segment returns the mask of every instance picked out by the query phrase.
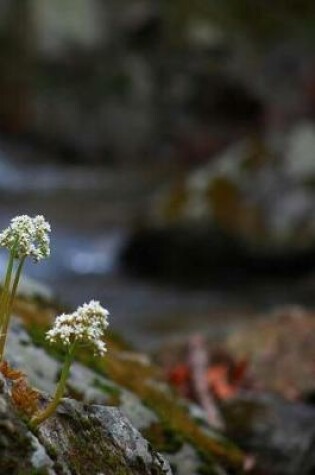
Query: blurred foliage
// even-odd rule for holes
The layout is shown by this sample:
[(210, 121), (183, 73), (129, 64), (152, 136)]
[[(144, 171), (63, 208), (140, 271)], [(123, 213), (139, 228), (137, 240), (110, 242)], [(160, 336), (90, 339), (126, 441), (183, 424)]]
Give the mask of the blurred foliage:
[(315, 2), (308, 0), (222, 0), (218, 1), (212, 0), (174, 0), (170, 2), (166, 0), (164, 3), (168, 25), (173, 36), (179, 38), (183, 33), (192, 20), (208, 21), (212, 24), (221, 27), (227, 34), (236, 35), (253, 40), (258, 45), (265, 45), (283, 38), (295, 36), (314, 37)]

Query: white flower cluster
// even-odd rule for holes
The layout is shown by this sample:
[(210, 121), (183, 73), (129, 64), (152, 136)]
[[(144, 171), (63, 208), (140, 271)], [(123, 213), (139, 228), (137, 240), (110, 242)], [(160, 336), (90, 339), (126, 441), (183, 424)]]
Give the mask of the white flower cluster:
[(89, 345), (100, 355), (104, 355), (106, 348), (105, 344), (102, 339), (109, 324), (108, 321), (109, 312), (98, 303), (100, 302), (92, 300), (88, 304), (86, 303), (79, 307), (78, 307), (76, 311), (70, 314), (63, 314), (57, 317), (53, 328), (47, 332), (46, 337), (50, 343), (54, 343), (58, 342), (67, 347), (71, 346), (75, 342)]
[(51, 230), (50, 226), (43, 216), (39, 215), (33, 218), (27, 215), (22, 215), (12, 219), (10, 224), (0, 235), (0, 246), (4, 247), (14, 252), (14, 258), (20, 258), (30, 256), (37, 262), (50, 256), (50, 243), (49, 234)]

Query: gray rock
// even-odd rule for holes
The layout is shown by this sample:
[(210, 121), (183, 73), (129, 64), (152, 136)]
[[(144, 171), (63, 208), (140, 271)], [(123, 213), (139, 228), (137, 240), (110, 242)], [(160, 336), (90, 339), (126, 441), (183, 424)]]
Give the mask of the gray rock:
[(47, 475), (53, 475), (56, 473), (53, 469), (53, 460), (49, 457), (45, 448), (34, 435), (30, 433), (30, 437), (32, 442), (33, 450), (32, 459), (31, 457), (31, 462), (35, 470), (42, 471), (46, 471)]
[(259, 468), (265, 473), (272, 475), (310, 475), (314, 473), (315, 469), (315, 409), (302, 403), (292, 403), (273, 395), (244, 394), (244, 395), (226, 403), (223, 408), (230, 434), (236, 437), (245, 449), (255, 454)]
[(136, 428), (140, 430), (144, 429), (154, 423), (158, 422), (158, 419), (155, 413), (148, 408), (142, 404), (141, 400), (134, 394), (126, 390), (121, 393), (120, 400), (120, 407), (123, 413), (126, 414), (129, 419)]
[(17, 367), (27, 374), (29, 382), (44, 392), (53, 393), (61, 364), (48, 355), (43, 349), (33, 345), (28, 335), (18, 320), (13, 320), (11, 324), (6, 347), (6, 357), (12, 366)]
[[(93, 405), (89, 406), (70, 399), (64, 399), (53, 416), (41, 424), (34, 434), (31, 433), (10, 402), (10, 389), (2, 376), (0, 382), (0, 471), (1, 475), (29, 474), (41, 469), (42, 474), (53, 475), (87, 475), (98, 475), (102, 473), (109, 475), (123, 474), (128, 475), (172, 475), (169, 465), (161, 455), (154, 451), (150, 445), (117, 408)], [(42, 401), (47, 403), (47, 398), (43, 396)]]
[(48, 475), (55, 475), (56, 472), (52, 469), (53, 464), (45, 449), (39, 441), (31, 434), (26, 425), (16, 413), (9, 399), (8, 387), (3, 377), (0, 375), (0, 471), (1, 475), (15, 475), (35, 473), (36, 470), (42, 470), (41, 473)]
[(120, 473), (125, 474), (159, 474), (171, 475), (171, 470), (168, 464), (161, 455), (154, 451), (149, 444), (117, 408), (93, 405), (87, 406), (74, 400), (64, 399), (53, 416), (41, 424), (38, 430), (38, 437), (40, 441), (47, 449), (49, 453), (54, 454), (55, 464), (58, 468), (58, 473), (63, 475), (80, 474), (98, 475), (102, 473), (113, 475)]

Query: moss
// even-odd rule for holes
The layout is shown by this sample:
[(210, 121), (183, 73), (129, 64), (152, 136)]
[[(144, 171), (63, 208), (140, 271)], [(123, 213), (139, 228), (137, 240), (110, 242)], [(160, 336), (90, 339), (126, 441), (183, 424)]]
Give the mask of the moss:
[[(129, 475), (132, 473), (126, 464), (120, 450), (113, 446), (102, 437), (99, 426), (94, 422), (85, 417), (79, 416), (72, 419), (63, 425), (62, 431), (64, 435), (68, 440), (67, 446), (72, 448), (64, 454), (64, 462), (72, 473), (95, 473), (104, 472), (110, 475), (118, 474), (119, 475)], [(52, 459), (56, 460), (58, 452), (54, 444), (54, 438), (49, 442), (45, 443), (46, 449)], [(54, 465), (56, 470), (62, 472), (62, 463), (60, 463)], [(102, 457), (95, 457), (96, 451), (102, 453)], [(58, 434), (56, 434), (56, 443), (58, 443)]]
[(241, 451), (228, 441), (218, 440), (207, 435), (190, 417), (187, 413), (187, 409), (176, 402), (172, 396), (157, 392), (150, 388), (147, 388), (143, 395), (143, 397), (151, 407), (160, 417), (162, 423), (167, 424), (171, 430), (177, 433), (186, 441), (197, 449), (204, 457), (208, 463), (212, 463), (214, 458), (232, 467), (240, 467), (243, 463), (243, 455)]
[(199, 466), (197, 470), (197, 474), (200, 475), (217, 475), (218, 473), (218, 472), (213, 465), (214, 464), (208, 465), (210, 464), (204, 464), (200, 466)]
[[(76, 473), (82, 473), (83, 467), (86, 473), (97, 473), (98, 470), (104, 469), (103, 465), (99, 459), (95, 457), (95, 441), (101, 437), (96, 430), (91, 430), (88, 432), (89, 438), (81, 439), (77, 437), (77, 433), (83, 434), (83, 430), (88, 430), (89, 428), (84, 426), (84, 423), (81, 428), (79, 426), (75, 432), (68, 435), (69, 441), (69, 447), (71, 447), (67, 455), (68, 462), (70, 470)], [(121, 454), (115, 452), (115, 450), (110, 447), (105, 447), (103, 442), (101, 449), (103, 455), (102, 459), (106, 460), (107, 471), (110, 473), (114, 470), (124, 475), (130, 473), (126, 467), (122, 467)]]
[[(45, 443), (45, 448), (47, 452), (47, 453), (52, 461), (56, 461), (57, 463), (57, 458), (58, 454), (57, 450), (53, 444), (51, 443)], [(38, 436), (38, 429), (40, 429), (36, 427), (36, 428), (30, 426), (30, 430), (34, 433), (35, 436)]]
[(181, 436), (176, 432), (168, 427), (164, 424), (158, 423), (153, 423), (147, 428), (142, 431), (143, 436), (151, 443), (156, 450), (160, 452), (172, 454), (177, 453), (181, 449), (183, 444), (183, 440)]
[[(67, 464), (73, 473), (96, 473), (103, 472), (109, 475), (127, 475), (144, 473), (145, 463), (139, 455), (130, 466), (130, 461), (126, 461), (122, 450), (102, 437), (102, 430), (95, 421), (85, 420), (79, 417), (71, 421), (71, 432), (68, 432), (69, 445), (71, 449), (67, 454)], [(102, 453), (102, 457), (95, 457), (95, 453)], [(162, 473), (156, 468), (156, 474), (159, 475)], [(81, 437), (77, 437), (78, 432)]]
[(33, 468), (26, 472), (24, 470), (17, 473), (19, 474), (16, 475), (48, 475), (51, 473), (48, 469), (44, 468)]
[(215, 472), (213, 466), (206, 465), (202, 465), (198, 467), (197, 472), (198, 475), (215, 475)]

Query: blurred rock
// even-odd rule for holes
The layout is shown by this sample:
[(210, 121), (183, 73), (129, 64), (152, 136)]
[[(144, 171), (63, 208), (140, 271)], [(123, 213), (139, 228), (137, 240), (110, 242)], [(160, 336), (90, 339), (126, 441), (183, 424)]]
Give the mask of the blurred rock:
[(261, 390), (274, 392), (292, 400), (307, 398), (310, 395), (315, 394), (314, 368), (315, 354), (314, 346), (315, 330), (314, 312), (298, 307), (281, 307), (268, 315), (261, 315), (256, 322), (250, 323), (227, 336), (222, 343), (222, 347), (233, 357), (237, 359), (245, 359), (248, 363), (248, 371), (256, 384)]
[(305, 183), (312, 182), (315, 178), (315, 162), (314, 158), (315, 142), (315, 124), (311, 122), (303, 122), (297, 125), (292, 131), (288, 139), (287, 148), (287, 154), (285, 158), (287, 168), (292, 179), (304, 181)]
[(229, 433), (238, 438), (242, 447), (254, 455), (256, 460), (258, 474), (279, 475), (310, 475), (314, 473), (315, 467), (315, 458), (314, 454), (315, 442), (315, 409), (301, 403), (291, 403), (272, 395), (244, 394), (231, 401), (224, 403), (222, 409), (226, 419)]
[[(219, 270), (221, 261), (221, 269), (238, 270), (240, 274), (255, 271), (259, 273), (288, 275), (307, 271), (315, 266), (315, 191), (312, 184), (315, 179), (315, 168), (312, 159), (314, 126), (310, 124), (300, 125), (288, 132), (287, 138), (288, 148), (284, 157), (276, 156), (271, 146), (260, 137), (251, 137), (231, 146), (224, 152), (165, 190), (157, 197), (152, 218), (148, 220), (147, 229), (137, 232), (126, 253), (126, 262), (132, 267), (140, 269), (142, 265), (157, 275), (172, 275), (172, 269), (178, 267), (178, 277), (185, 271), (186, 275), (197, 274), (211, 275)], [(141, 248), (145, 254), (141, 260)], [(194, 266), (199, 271), (194, 274)]]

